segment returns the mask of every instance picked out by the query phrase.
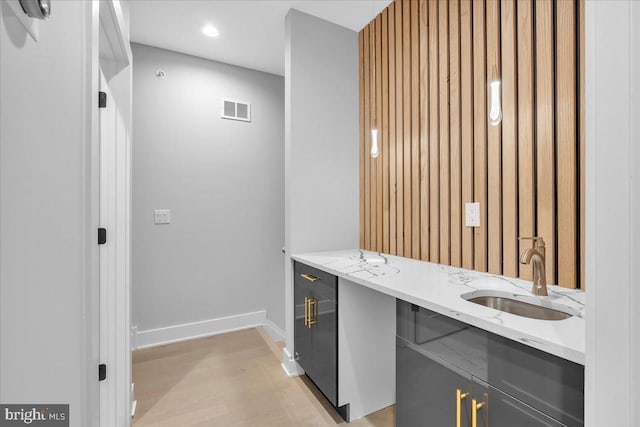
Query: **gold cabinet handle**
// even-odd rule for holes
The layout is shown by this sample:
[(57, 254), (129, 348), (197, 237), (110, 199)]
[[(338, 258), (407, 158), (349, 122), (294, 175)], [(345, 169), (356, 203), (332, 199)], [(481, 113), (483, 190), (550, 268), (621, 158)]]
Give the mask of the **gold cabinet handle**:
[(456, 394), (456, 427), (461, 427), (461, 414), (462, 400), (466, 399), (469, 395), (470, 393), (468, 392), (464, 393), (459, 389), (457, 389)]
[(302, 277), (311, 282), (314, 282), (319, 280), (319, 278), (309, 274), (301, 274), (301, 278)]
[[(477, 427), (477, 416), (478, 410), (483, 409), (484, 409), (485, 414), (484, 419), (484, 423), (486, 427), (488, 416), (487, 418), (488, 412), (487, 401), (480, 402), (482, 403), (477, 403), (476, 399), (472, 399), (472, 427)], [(485, 400), (488, 400), (487, 399), (487, 395), (485, 392)]]
[(308, 323), (308, 327), (310, 328), (315, 324), (317, 324), (317, 301), (313, 298), (309, 298), (308, 303), (309, 318)]
[(305, 297), (304, 302), (304, 325), (307, 326), (308, 326), (309, 317), (308, 302), (308, 297)]
[(319, 305), (315, 299), (314, 301), (314, 324), (317, 324), (318, 322), (319, 317), (318, 315)]

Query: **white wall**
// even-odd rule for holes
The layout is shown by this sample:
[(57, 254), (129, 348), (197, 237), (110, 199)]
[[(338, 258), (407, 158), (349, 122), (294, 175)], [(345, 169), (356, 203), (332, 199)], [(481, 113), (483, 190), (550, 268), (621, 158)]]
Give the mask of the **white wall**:
[(349, 416), (352, 421), (396, 403), (396, 298), (341, 278), (338, 278), (339, 303), (338, 308), (338, 390), (339, 406), (350, 404)]
[(1, 1), (0, 9), (0, 403), (70, 404), (70, 425), (76, 427), (96, 426), (98, 411), (97, 374), (98, 354), (97, 207), (97, 118), (98, 38), (97, 3), (86, 1), (54, 1), (50, 20), (40, 24), (40, 38), (38, 44), (30, 38), (6, 2)]
[(304, 252), (359, 247), (359, 152), (358, 53), (357, 32), (292, 9), (286, 16), (285, 77), (285, 234), (287, 256), (284, 263), (286, 281), (287, 339), (283, 367), (291, 374), (295, 366), (288, 353), (293, 350), (292, 280), (290, 255)]
[(586, 135), (587, 139), (586, 184), (587, 192), (586, 223), (587, 312), (585, 408), (586, 426), (640, 426), (639, 364), (640, 360), (640, 292), (638, 287), (640, 275), (640, 186), (637, 179), (640, 168), (639, 129), (640, 117), (639, 91), (640, 65), (640, 3), (633, 1), (588, 1), (586, 5)]
[(640, 3), (632, 1), (630, 17), (631, 23), (630, 27), (631, 31), (631, 101), (630, 109), (631, 113), (630, 162), (632, 195), (630, 217), (632, 221), (632, 227), (629, 239), (631, 243), (631, 275), (632, 279), (629, 284), (630, 290), (630, 342), (631, 373), (629, 392), (632, 398), (631, 407), (631, 425), (640, 425), (640, 376), (640, 312), (638, 308), (640, 304), (640, 258), (640, 133)]
[[(268, 318), (284, 329), (284, 280), (281, 249), (284, 242), (284, 82), (282, 77), (137, 44), (133, 44), (133, 324), (141, 331), (253, 312), (266, 309)], [(252, 106), (252, 122), (220, 119), (220, 97), (250, 102)], [(171, 209), (171, 225), (153, 225), (153, 209)], [(157, 68), (166, 71), (166, 79), (155, 78)]]

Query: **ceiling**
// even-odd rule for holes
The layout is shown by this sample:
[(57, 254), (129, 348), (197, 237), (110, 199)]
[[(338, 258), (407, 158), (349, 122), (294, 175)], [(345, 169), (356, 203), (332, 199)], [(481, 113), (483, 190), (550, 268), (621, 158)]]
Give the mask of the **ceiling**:
[[(293, 8), (354, 30), (359, 31), (392, 0), (304, 0), (292, 1), (270, 0), (127, 0), (130, 10), (130, 21), (131, 41), (249, 68), (284, 76), (285, 18), (288, 11)], [(216, 39), (202, 35), (201, 26), (212, 23), (219, 31), (220, 35)]]

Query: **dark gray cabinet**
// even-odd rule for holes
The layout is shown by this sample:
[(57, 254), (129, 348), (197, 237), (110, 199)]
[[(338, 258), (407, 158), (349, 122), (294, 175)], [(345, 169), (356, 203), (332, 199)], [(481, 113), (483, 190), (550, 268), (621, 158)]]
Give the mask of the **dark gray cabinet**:
[(582, 426), (584, 417), (584, 370), (582, 366), (502, 337), (491, 334), (488, 343), (487, 362), (488, 370), (487, 382), (497, 388), (530, 406), (535, 408), (568, 426)]
[(533, 408), (510, 395), (505, 393), (500, 390), (487, 385), (487, 405), (488, 424), (492, 427), (548, 427), (563, 426), (567, 425)]
[(397, 399), (397, 427), (438, 426), (450, 425), (469, 427), (473, 426), (500, 427), (582, 426), (584, 410), (583, 398), (584, 370), (582, 366), (548, 354), (406, 302), (398, 300), (397, 309), (396, 387)]
[(337, 328), (338, 314), (338, 302), (337, 277), (322, 271), (298, 262), (294, 262), (294, 346), (295, 356), (299, 365), (304, 369), (305, 373), (343, 417), (348, 418), (338, 407), (338, 332)]
[[(397, 344), (396, 361), (398, 369), (396, 375), (397, 386), (396, 391), (396, 400), (397, 404), (396, 421), (396, 426), (456, 426), (456, 417), (460, 414), (462, 425), (468, 425), (469, 421), (466, 403), (458, 412), (457, 403), (457, 397), (454, 393), (458, 390), (462, 393), (470, 392), (472, 377), (441, 361), (437, 361), (403, 338), (397, 337)], [(434, 386), (438, 384), (447, 386)], [(461, 405), (465, 401), (461, 399)]]

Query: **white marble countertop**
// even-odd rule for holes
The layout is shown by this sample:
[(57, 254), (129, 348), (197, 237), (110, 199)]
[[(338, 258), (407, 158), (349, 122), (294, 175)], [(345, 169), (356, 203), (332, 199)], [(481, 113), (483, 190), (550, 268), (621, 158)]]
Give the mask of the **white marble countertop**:
[[(298, 254), (292, 255), (293, 259), (356, 283), (450, 317), (574, 362), (584, 365), (585, 355), (585, 329), (584, 310), (585, 296), (583, 292), (554, 286), (548, 286), (549, 297), (535, 297), (531, 294), (532, 282), (436, 264), (400, 257), (353, 249), (336, 251)], [(510, 314), (467, 301), (460, 296), (477, 290), (487, 290), (507, 292), (518, 298), (540, 298), (543, 305), (565, 306), (577, 314), (564, 320), (537, 320)]]

